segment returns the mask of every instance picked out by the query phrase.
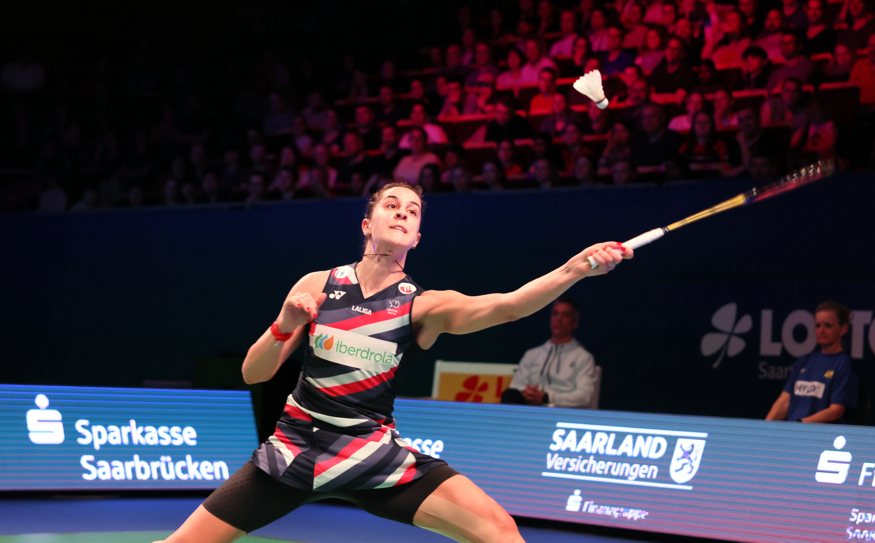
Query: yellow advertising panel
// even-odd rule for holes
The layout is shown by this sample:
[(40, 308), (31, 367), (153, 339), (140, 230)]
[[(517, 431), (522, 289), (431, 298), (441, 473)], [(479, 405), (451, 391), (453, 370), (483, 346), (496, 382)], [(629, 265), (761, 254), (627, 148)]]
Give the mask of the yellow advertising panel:
[(436, 362), (432, 397), (439, 400), (479, 403), (499, 403), (503, 390), (509, 386), (517, 364), (484, 363), (470, 362), (453, 362), (440, 360)]

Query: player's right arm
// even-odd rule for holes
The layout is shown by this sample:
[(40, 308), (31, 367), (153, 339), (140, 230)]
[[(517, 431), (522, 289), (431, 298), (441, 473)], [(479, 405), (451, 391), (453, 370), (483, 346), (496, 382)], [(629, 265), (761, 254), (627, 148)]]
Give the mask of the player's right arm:
[(242, 375), (245, 383), (254, 384), (270, 380), (301, 342), (305, 335), (308, 322), (316, 318), (319, 309), (327, 296), (321, 292), (328, 276), (329, 271), (320, 271), (307, 274), (294, 285), (284, 301), (276, 321), (282, 334), (292, 332), (292, 337), (286, 341), (282, 342), (275, 339), (269, 328), (250, 346), (242, 365)]

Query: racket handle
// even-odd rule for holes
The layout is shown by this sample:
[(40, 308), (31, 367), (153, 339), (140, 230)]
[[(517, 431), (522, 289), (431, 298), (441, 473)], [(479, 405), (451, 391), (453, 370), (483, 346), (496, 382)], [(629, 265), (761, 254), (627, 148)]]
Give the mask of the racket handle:
[[(666, 231), (662, 228), (656, 228), (632, 238), (623, 243), (624, 246), (632, 249), (636, 249), (660, 238), (663, 237)], [(587, 257), (591, 269), (597, 269), (598, 264), (591, 256)]]

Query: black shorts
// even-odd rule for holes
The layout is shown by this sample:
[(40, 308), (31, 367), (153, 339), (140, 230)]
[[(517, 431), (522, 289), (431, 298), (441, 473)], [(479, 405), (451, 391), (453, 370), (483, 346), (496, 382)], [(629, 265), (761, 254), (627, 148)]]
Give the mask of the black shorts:
[(381, 489), (357, 490), (327, 493), (316, 493), (297, 489), (276, 480), (248, 461), (203, 502), (203, 506), (212, 514), (236, 528), (248, 533), (264, 526), (284, 516), (303, 504), (329, 498), (337, 498), (352, 502), (370, 513), (385, 518), (409, 524), (413, 524), (413, 518), (423, 501), (444, 481), (458, 473), (445, 463), (440, 463), (412, 482), (399, 486)]

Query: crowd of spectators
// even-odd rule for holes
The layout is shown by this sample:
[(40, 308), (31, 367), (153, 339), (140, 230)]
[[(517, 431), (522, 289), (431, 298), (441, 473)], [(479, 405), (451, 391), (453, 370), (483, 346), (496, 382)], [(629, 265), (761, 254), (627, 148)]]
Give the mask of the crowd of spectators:
[[(382, 36), (392, 55), (358, 52), (354, 44), (337, 39), (338, 61), (314, 61), (268, 45), (231, 62), (177, 50), (178, 61), (163, 65), (154, 51), (155, 32), (140, 41), (133, 59), (118, 63), (96, 54), (85, 72), (70, 58), (46, 65), (24, 44), (2, 66), (3, 103), (9, 112), (4, 141), (0, 211), (62, 210), (362, 196), (392, 177), (421, 185), (429, 192), (605, 185), (746, 176), (759, 183), (817, 159), (834, 158), (842, 170), (873, 170), (875, 118), (875, 14), (868, 0), (740, 0), (730, 3), (696, 0), (619, 0), (615, 2), (544, 0), (520, 0), (496, 7), (489, 3), (447, 4), (457, 11), (442, 43), (419, 43)], [(602, 111), (570, 86), (579, 75), (598, 68), (612, 106)], [(198, 62), (214, 62), (222, 77), (197, 82)]]

